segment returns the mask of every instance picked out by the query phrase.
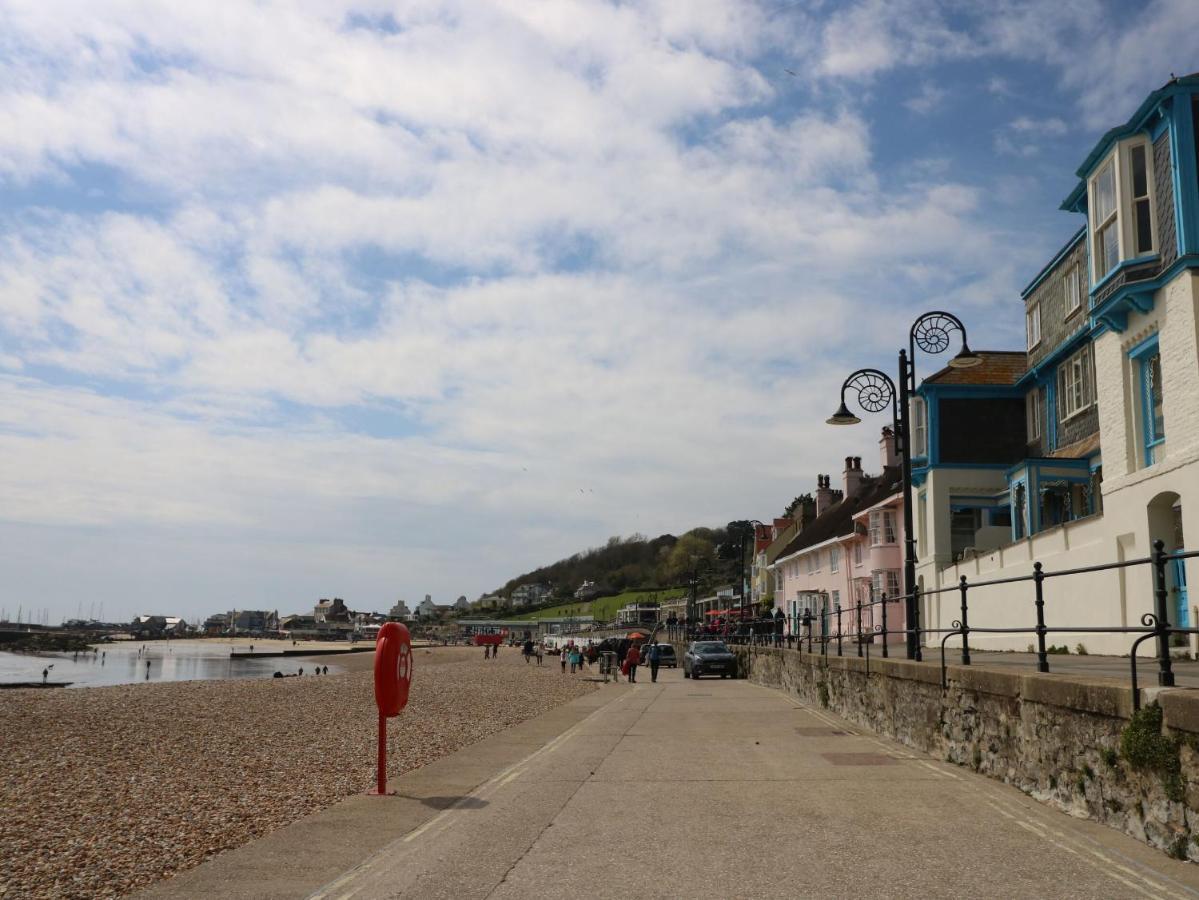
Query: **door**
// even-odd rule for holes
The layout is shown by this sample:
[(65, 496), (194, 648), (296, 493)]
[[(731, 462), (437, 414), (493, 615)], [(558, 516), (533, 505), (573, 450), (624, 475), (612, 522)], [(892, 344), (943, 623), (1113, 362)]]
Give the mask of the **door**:
[(1172, 621), (1179, 627), (1190, 627), (1189, 620), (1189, 609), (1186, 579), (1186, 561), (1181, 559), (1175, 559), (1171, 561), (1174, 578), (1174, 586), (1172, 590), (1174, 603)]

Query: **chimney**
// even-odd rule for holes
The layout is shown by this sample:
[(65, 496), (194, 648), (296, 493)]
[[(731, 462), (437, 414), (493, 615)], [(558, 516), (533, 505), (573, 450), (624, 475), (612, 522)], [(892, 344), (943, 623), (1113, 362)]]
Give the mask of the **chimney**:
[(818, 485), (815, 498), (815, 516), (819, 517), (829, 508), (842, 499), (842, 491), (831, 489), (831, 475), (819, 475), (818, 480)]
[(899, 464), (896, 447), (896, 439), (895, 435), (890, 427), (883, 427), (880, 442), (880, 462), (884, 468), (893, 467), (897, 467)]
[(861, 485), (863, 479), (863, 475), (861, 467), (860, 458), (852, 457), (845, 457), (845, 467), (843, 473), (843, 491), (845, 497), (853, 497), (858, 491)]

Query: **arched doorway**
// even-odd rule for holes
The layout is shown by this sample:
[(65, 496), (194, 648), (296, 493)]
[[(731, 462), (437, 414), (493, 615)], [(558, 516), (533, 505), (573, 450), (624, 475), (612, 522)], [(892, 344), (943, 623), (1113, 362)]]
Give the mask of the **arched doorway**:
[[(1150, 543), (1162, 540), (1168, 553), (1184, 550), (1185, 545), (1182, 521), (1181, 497), (1175, 492), (1163, 492), (1152, 499), (1147, 507)], [(1168, 613), (1171, 624), (1180, 627), (1190, 627), (1191, 619), (1188, 598), (1185, 560), (1171, 560), (1167, 568), (1167, 589), (1169, 593)], [(1185, 639), (1175, 641), (1180, 645), (1186, 643)]]

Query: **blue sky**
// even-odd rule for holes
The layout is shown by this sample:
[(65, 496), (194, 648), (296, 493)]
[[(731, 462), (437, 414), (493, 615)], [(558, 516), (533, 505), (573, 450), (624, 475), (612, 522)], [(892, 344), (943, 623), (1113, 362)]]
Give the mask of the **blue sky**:
[(343, 595), (355, 609), (481, 593), (521, 572), (632, 531), (650, 535), (745, 517), (769, 518), (848, 454), (874, 459), (875, 428), (825, 429), (841, 377), (856, 366), (890, 365), (912, 318), (932, 307), (957, 311), (978, 348), (1020, 348), (1019, 290), (1081, 222), (1056, 208), (1090, 146), (1171, 75), (1199, 69), (1199, 6), (1189, 2), (849, 0), (845, 2), (450, 2), (107, 4), (15, 0), (0, 9), (0, 553), (5, 575), (0, 608), (48, 609), (51, 621), (103, 602), (108, 618), (153, 611), (199, 616), (237, 606), (301, 610), (321, 596)]

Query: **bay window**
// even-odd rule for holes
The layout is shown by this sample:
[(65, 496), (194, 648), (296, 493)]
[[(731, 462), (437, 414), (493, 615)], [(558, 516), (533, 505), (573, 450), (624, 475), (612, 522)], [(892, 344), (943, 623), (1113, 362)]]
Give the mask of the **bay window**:
[(1092, 272), (1092, 282), (1097, 283), (1110, 273), (1121, 261), (1155, 253), (1155, 241), (1152, 148), (1144, 139), (1135, 139), (1121, 144), (1095, 172), (1088, 184)]

